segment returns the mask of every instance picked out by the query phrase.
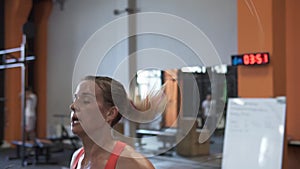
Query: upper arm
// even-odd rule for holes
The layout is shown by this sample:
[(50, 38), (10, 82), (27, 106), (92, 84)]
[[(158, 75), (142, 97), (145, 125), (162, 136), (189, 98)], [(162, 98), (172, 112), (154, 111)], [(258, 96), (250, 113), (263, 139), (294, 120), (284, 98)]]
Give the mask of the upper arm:
[(125, 157), (120, 157), (117, 163), (116, 169), (126, 169), (130, 168), (139, 169), (155, 169), (154, 167), (150, 161), (144, 157), (139, 158)]
[(137, 165), (139, 169), (140, 168), (143, 169), (141, 168), (146, 169), (155, 169), (153, 165), (147, 158), (144, 158), (140, 160)]
[(126, 146), (126, 147), (119, 158), (117, 164), (116, 169), (126, 169), (130, 168), (139, 169), (155, 169), (151, 162), (141, 154), (135, 151), (132, 147), (128, 146)]

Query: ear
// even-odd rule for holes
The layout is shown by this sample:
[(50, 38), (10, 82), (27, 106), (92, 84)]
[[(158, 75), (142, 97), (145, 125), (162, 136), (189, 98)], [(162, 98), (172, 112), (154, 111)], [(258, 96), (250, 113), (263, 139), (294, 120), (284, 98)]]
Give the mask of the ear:
[(109, 108), (108, 112), (106, 114), (106, 122), (110, 124), (111, 124), (111, 123), (117, 116), (119, 112), (119, 110), (116, 106), (112, 106), (114, 107)]

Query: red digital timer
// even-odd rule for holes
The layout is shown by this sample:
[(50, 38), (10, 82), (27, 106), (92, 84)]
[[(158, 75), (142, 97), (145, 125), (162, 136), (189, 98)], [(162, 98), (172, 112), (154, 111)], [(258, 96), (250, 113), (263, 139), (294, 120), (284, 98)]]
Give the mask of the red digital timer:
[(267, 52), (263, 53), (250, 53), (238, 55), (233, 55), (232, 58), (232, 64), (233, 66), (238, 65), (261, 65), (268, 64), (270, 61), (269, 53), (265, 53)]

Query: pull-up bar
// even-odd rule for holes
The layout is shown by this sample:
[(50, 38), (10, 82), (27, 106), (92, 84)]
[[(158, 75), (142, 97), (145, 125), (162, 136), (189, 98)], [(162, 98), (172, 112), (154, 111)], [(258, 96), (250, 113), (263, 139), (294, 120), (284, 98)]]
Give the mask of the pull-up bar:
[(19, 48), (14, 48), (0, 51), (0, 55), (3, 55), (11, 53), (18, 52), (22, 50), (20, 46)]
[(18, 67), (22, 67), (22, 66), (24, 63), (24, 61), (28, 61), (33, 60), (36, 58), (33, 56), (29, 56), (25, 57), (25, 60), (20, 59), (22, 58), (18, 59), (6, 59), (4, 64), (0, 65), (0, 69), (14, 68)]

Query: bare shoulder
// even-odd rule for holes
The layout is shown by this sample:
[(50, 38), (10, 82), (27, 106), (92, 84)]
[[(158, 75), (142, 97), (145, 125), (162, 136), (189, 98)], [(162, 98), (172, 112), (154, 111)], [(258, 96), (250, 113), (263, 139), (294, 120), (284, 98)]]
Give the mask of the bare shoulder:
[(150, 161), (145, 157), (141, 154), (135, 151), (132, 147), (127, 145), (124, 150), (121, 154), (121, 155), (118, 160), (116, 169), (126, 169), (130, 168), (141, 169), (154, 169), (154, 167)]

